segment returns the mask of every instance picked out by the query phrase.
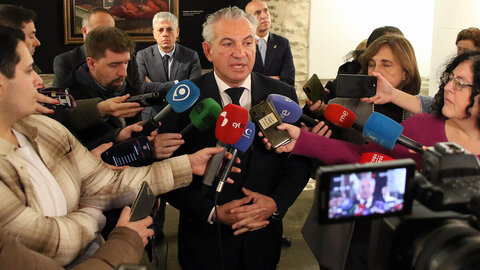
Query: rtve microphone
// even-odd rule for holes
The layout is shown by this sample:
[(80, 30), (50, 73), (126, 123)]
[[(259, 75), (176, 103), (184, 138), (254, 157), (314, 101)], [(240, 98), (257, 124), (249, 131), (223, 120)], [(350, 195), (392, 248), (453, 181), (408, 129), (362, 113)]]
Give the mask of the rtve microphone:
[(403, 126), (398, 123), (392, 119), (382, 114), (377, 112), (373, 112), (367, 121), (364, 126), (363, 133), (366, 137), (378, 144), (384, 147), (389, 149), (393, 149), (396, 142), (404, 146), (419, 153), (423, 153), (422, 145), (419, 143), (401, 134), (403, 131)]
[[(248, 120), (248, 111), (242, 107), (230, 103), (225, 106), (218, 117), (215, 130), (215, 135), (218, 141), (217, 146), (226, 147), (229, 145), (235, 144), (242, 136), (246, 128)], [(226, 149), (225, 150), (213, 156), (208, 163), (203, 180), (202, 178), (203, 185), (201, 189), (201, 194), (206, 195), (222, 165)]]
[(220, 105), (214, 99), (210, 98), (206, 98), (195, 105), (190, 112), (189, 116), (191, 123), (181, 131), (182, 137), (193, 129), (193, 127), (201, 131), (207, 130), (215, 126), (217, 120), (220, 113), (222, 109)]
[(328, 104), (324, 111), (324, 116), (327, 120), (333, 124), (342, 128), (348, 128), (352, 127), (357, 130), (362, 131), (363, 129), (363, 124), (359, 123), (356, 119), (356, 115), (352, 111), (341, 105), (331, 103), (333, 104)]
[(299, 121), (304, 122), (307, 126), (312, 127), (319, 123), (312, 118), (303, 114), (303, 110), (296, 102), (289, 98), (285, 96), (277, 94), (270, 94), (266, 99), (273, 104), (275, 109), (282, 118), (282, 121), (288, 123), (293, 124)]
[(149, 136), (151, 132), (158, 128), (158, 122), (162, 121), (172, 110), (178, 113), (183, 112), (192, 106), (198, 99), (200, 95), (200, 90), (194, 83), (189, 80), (183, 80), (172, 87), (167, 93), (165, 98), (168, 103), (159, 113), (142, 124), (143, 129), (140, 133), (144, 135)]
[(361, 155), (359, 162), (360, 163), (381, 163), (381, 162), (394, 160), (394, 159), (386, 155), (380, 153), (374, 152), (369, 152)]
[(221, 193), (224, 184), (227, 179), (230, 172), (234, 164), (235, 160), (239, 153), (245, 153), (251, 145), (255, 136), (255, 125), (252, 121), (248, 121), (246, 128), (241, 137), (230, 149), (229, 151), (232, 155), (232, 158), (228, 160), (225, 166), (223, 166), (223, 171), (220, 173), (219, 180), (216, 190), (216, 192)]

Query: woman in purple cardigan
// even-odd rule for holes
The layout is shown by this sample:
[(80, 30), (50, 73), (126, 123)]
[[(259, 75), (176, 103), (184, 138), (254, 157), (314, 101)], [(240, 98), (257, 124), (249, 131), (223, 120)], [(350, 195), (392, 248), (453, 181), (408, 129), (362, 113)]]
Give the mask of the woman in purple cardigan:
[[(432, 146), (436, 143), (448, 141), (456, 143), (477, 156), (480, 154), (480, 120), (479, 113), (480, 107), (479, 103), (480, 79), (480, 51), (473, 51), (456, 56), (447, 66), (443, 73), (441, 86), (434, 99), (434, 114), (421, 114), (413, 116), (402, 122), (404, 129), (403, 134), (425, 146)], [(413, 153), (403, 146), (397, 144), (393, 150), (388, 150), (371, 142), (365, 145), (357, 145), (342, 141), (321, 137), (315, 134), (307, 132), (289, 124), (282, 124), (277, 129), (287, 130), (292, 138), (290, 143), (275, 150), (279, 152), (290, 152), (297, 155), (302, 155), (316, 158), (327, 164), (357, 163), (362, 153), (371, 152), (381, 152), (395, 159), (406, 158), (413, 158), (417, 163), (417, 168), (421, 168), (421, 154)], [(265, 140), (268, 149), (271, 145)]]

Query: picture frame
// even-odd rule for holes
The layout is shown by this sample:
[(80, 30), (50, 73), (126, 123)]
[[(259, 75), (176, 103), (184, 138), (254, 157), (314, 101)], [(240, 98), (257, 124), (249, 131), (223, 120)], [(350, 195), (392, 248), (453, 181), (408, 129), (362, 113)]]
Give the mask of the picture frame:
[(81, 32), (82, 24), (82, 19), (89, 10), (95, 7), (102, 7), (108, 10), (114, 18), (116, 27), (125, 31), (132, 37), (135, 42), (154, 42), (152, 31), (152, 21), (153, 17), (157, 12), (164, 11), (168, 11), (174, 14), (178, 17), (179, 11), (179, 0), (64, 0), (64, 22), (65, 44), (79, 44), (83, 43), (83, 36)]

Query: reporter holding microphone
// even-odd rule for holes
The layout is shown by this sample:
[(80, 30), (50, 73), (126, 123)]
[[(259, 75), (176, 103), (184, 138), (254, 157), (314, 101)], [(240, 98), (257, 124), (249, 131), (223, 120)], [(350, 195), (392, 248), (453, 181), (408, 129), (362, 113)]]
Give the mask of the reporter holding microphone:
[[(479, 103), (480, 81), (480, 52), (470, 52), (457, 56), (450, 61), (442, 75), (440, 88), (434, 98), (434, 114), (417, 114), (402, 122), (403, 134), (425, 146), (432, 146), (438, 142), (455, 142), (468, 151), (478, 156), (480, 155), (480, 107)], [(378, 152), (389, 156), (395, 159), (406, 158), (413, 158), (417, 163), (417, 169), (422, 167), (421, 155), (417, 153), (412, 153), (405, 147), (397, 144), (392, 150), (387, 150), (373, 143), (368, 143), (364, 145), (357, 145), (347, 142), (321, 137), (301, 130), (297, 127), (287, 124), (282, 124), (278, 128), (288, 131), (292, 139), (290, 143), (275, 150), (279, 153), (290, 152), (294, 155), (302, 155), (316, 158), (328, 165), (350, 163), (357, 163), (362, 153), (370, 152)], [(325, 266), (330, 269), (339, 269), (343, 268), (348, 250), (341, 250), (349, 247), (336, 238), (335, 244), (340, 247), (340, 251), (345, 253), (335, 255), (338, 260)], [(331, 245), (321, 256), (327, 256), (337, 248)], [(350, 228), (344, 228), (339, 231), (345, 234), (345, 230), (352, 232)], [(264, 139), (267, 149), (271, 148), (268, 140)], [(321, 241), (326, 239), (316, 238)], [(346, 256), (341, 258), (341, 254)], [(320, 260), (321, 264), (325, 262)]]

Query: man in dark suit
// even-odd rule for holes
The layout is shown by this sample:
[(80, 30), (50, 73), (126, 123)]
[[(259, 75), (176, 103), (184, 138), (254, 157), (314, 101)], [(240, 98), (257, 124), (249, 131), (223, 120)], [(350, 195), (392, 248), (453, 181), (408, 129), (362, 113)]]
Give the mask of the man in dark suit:
[[(265, 149), (261, 139), (257, 135), (252, 145), (241, 157), (241, 174), (230, 175), (236, 184), (225, 186), (215, 204), (213, 187), (206, 196), (201, 196), (202, 178), (195, 178), (191, 186), (165, 195), (170, 204), (180, 210), (180, 216), (178, 237), (179, 259), (182, 269), (222, 269), (222, 263), (225, 269), (275, 269), (280, 257), (282, 229), (282, 218), (301, 192), (308, 181), (311, 164), (309, 160), (299, 156), (278, 155)], [(284, 95), (297, 100), (294, 88), (286, 84), (259, 74), (251, 72), (255, 61), (255, 37), (256, 21), (253, 16), (236, 7), (228, 7), (209, 15), (203, 29), (203, 48), (207, 59), (213, 63), (214, 70), (192, 81), (202, 90), (199, 100), (211, 97), (224, 106), (229, 103), (238, 104), (248, 110), (259, 103), (273, 93)], [(206, 131), (194, 131), (184, 136), (185, 143), (175, 154), (186, 152), (216, 144), (214, 129)], [(189, 123), (188, 111), (170, 118), (159, 128), (169, 131), (179, 131)], [(218, 216), (214, 210), (214, 204), (218, 205)], [(218, 251), (221, 237), (222, 253)]]
[[(70, 73), (78, 66), (86, 62), (85, 49), (83, 45), (74, 49), (56, 56), (54, 59), (54, 64), (53, 68), (54, 72), (53, 86), (65, 89)], [(106, 10), (102, 8), (92, 8), (85, 16), (82, 21), (82, 33), (84, 40), (89, 32), (99, 26), (108, 26), (115, 27), (115, 22), (111, 14)], [(132, 54), (128, 63), (126, 81), (140, 91), (142, 91), (141, 84), (138, 73), (138, 68), (136, 63), (134, 54)]]
[[(171, 12), (158, 12), (153, 19), (153, 35), (157, 43), (138, 52), (136, 62), (137, 60), (139, 75), (145, 92), (161, 91), (161, 96), (165, 96), (169, 89), (175, 84), (185, 79), (192, 79), (201, 76), (201, 67), (198, 53), (175, 42), (180, 30), (178, 27), (178, 19)], [(143, 119), (147, 119), (160, 111), (161, 107), (159, 105), (146, 109), (142, 114)]]
[(292, 53), (288, 39), (269, 32), (271, 24), (270, 14), (267, 6), (263, 1), (255, 0), (248, 3), (245, 9), (246, 12), (255, 16), (258, 22), (256, 32), (257, 46), (256, 59), (253, 71), (260, 73), (288, 84), (294, 86), (295, 80), (295, 70)]

